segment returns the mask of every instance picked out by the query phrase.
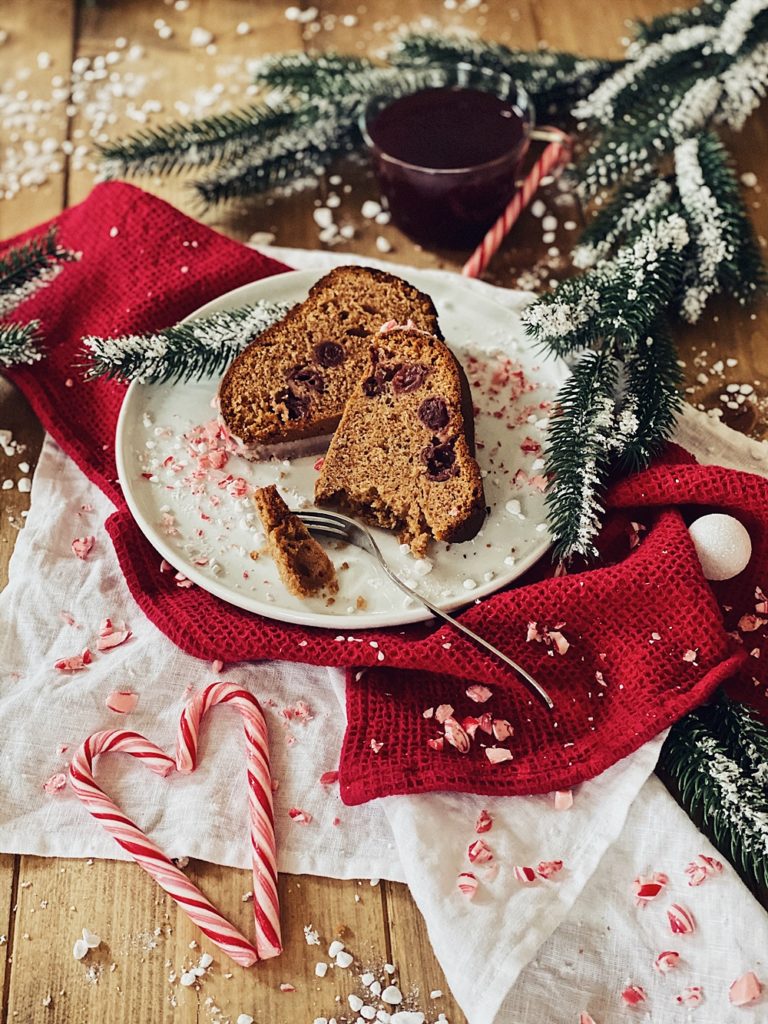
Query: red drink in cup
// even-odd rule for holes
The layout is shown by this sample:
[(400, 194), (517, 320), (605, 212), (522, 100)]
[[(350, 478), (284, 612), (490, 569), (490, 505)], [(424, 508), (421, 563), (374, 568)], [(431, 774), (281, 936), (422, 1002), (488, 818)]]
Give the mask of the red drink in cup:
[(446, 84), (394, 99), (381, 97), (370, 104), (364, 116), (363, 132), (373, 160), (382, 195), (386, 199), (394, 223), (413, 239), (428, 246), (470, 248), (477, 244), (503, 210), (515, 192), (517, 175), (528, 147), (534, 116), (527, 96), (506, 74), (459, 65)]

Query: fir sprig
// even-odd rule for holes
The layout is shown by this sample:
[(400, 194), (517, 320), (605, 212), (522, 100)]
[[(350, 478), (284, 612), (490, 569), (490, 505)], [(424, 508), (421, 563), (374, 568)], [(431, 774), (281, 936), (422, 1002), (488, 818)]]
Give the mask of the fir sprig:
[(579, 360), (558, 395), (558, 415), (552, 419), (546, 447), (548, 462), (556, 461), (558, 468), (557, 487), (548, 494), (549, 521), (555, 537), (555, 556), (569, 556), (577, 554), (589, 557), (595, 554), (594, 542), (603, 514), (601, 494), (609, 470), (616, 425), (615, 391), (618, 371), (617, 361), (611, 352), (588, 350)]
[(712, 706), (700, 708), (673, 726), (662, 750), (659, 767), (675, 782), (683, 806), (691, 817), (700, 816), (703, 826), (710, 830), (718, 848), (751, 879), (764, 886), (768, 885), (768, 792), (765, 775), (765, 757), (768, 752), (768, 729), (744, 708), (722, 696)]
[(89, 336), (83, 339), (86, 361), (86, 378), (104, 377), (125, 382), (160, 383), (186, 381), (222, 372), (242, 349), (271, 325), (284, 317), (290, 306), (286, 304), (261, 301), (253, 305), (232, 310), (218, 312), (150, 334), (104, 338)]
[(0, 367), (10, 367), (23, 364), (31, 364), (40, 360), (44, 356), (39, 346), (41, 340), (40, 323), (37, 319), (26, 323), (0, 323)]
[(15, 309), (37, 289), (52, 280), (61, 265), (78, 259), (78, 255), (64, 248), (58, 243), (56, 229), (52, 228), (45, 234), (20, 245), (6, 250), (0, 258), (0, 318), (5, 317)]

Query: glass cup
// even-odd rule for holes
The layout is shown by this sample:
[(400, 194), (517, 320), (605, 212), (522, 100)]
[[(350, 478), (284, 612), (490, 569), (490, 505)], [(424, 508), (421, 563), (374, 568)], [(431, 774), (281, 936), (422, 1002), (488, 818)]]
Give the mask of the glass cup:
[[(403, 123), (401, 140), (391, 138), (399, 130), (393, 114), (386, 133), (382, 128), (381, 114), (405, 97), (381, 96), (373, 99), (362, 114), (360, 127), (371, 156), (381, 193), (385, 199), (393, 221), (405, 234), (426, 247), (473, 249), (502, 212), (517, 190), (517, 178), (534, 129), (534, 109), (526, 93), (508, 74), (459, 62), (435, 79), (435, 84), (411, 96), (419, 96), (421, 133), (417, 147), (426, 156), (413, 163), (402, 156), (414, 143), (413, 136), (408, 137), (408, 125)], [(503, 102), (505, 110), (496, 112), (509, 119), (507, 142), (489, 136), (487, 122), (484, 128), (487, 143), (496, 150), (492, 158), (463, 161), (464, 166), (430, 166), (428, 151), (432, 142), (441, 150), (439, 164), (450, 163), (450, 135), (437, 127), (450, 108), (452, 90), (462, 96), (461, 89), (489, 93)], [(483, 139), (480, 128), (473, 139), (471, 124), (464, 138), (454, 140), (464, 152), (475, 151), (475, 157), (482, 153)], [(437, 105), (435, 125), (429, 123), (429, 104)]]

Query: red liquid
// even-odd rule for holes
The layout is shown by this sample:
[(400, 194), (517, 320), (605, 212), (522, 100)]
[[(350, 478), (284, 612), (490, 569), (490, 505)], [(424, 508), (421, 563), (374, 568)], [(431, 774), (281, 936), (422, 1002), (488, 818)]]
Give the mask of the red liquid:
[(516, 173), (527, 147), (528, 120), (513, 100), (503, 100), (489, 92), (462, 88), (428, 89), (396, 100), (371, 118), (367, 127), (382, 194), (387, 198), (394, 222), (417, 241), (452, 247), (473, 247), (501, 213), (514, 193)]

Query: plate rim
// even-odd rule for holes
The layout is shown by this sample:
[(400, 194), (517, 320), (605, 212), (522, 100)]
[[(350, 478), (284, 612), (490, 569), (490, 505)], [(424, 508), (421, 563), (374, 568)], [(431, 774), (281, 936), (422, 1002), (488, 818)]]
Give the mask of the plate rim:
[[(252, 614), (289, 624), (334, 631), (343, 630), (366, 631), (403, 626), (434, 620), (432, 613), (420, 604), (411, 609), (404, 608), (397, 612), (377, 614), (373, 613), (349, 615), (330, 614), (326, 616), (313, 610), (285, 608), (238, 592), (199, 571), (196, 566), (184, 564), (183, 574), (203, 590), (227, 604)], [(151, 523), (146, 520), (132, 494), (131, 480), (125, 460), (126, 427), (129, 411), (140, 389), (148, 385), (133, 380), (127, 388), (119, 413), (115, 431), (115, 457), (118, 478), (124, 500), (136, 525), (155, 551), (177, 571), (178, 554)], [(197, 319), (221, 308), (223, 303), (229, 303), (256, 286), (279, 277), (304, 287), (305, 281), (309, 287), (329, 271), (318, 267), (285, 271), (238, 286), (212, 299), (177, 322), (184, 323)], [(549, 537), (546, 543), (518, 561), (514, 578), (499, 583), (494, 587), (492, 582), (467, 594), (467, 599), (440, 604), (441, 609), (451, 613), (477, 603), (516, 582), (551, 549)], [(513, 313), (489, 295), (481, 295), (484, 301), (495, 306), (505, 315)], [(567, 365), (561, 358), (546, 359), (550, 367), (568, 372)], [(411, 272), (417, 279), (427, 268), (412, 268)]]

